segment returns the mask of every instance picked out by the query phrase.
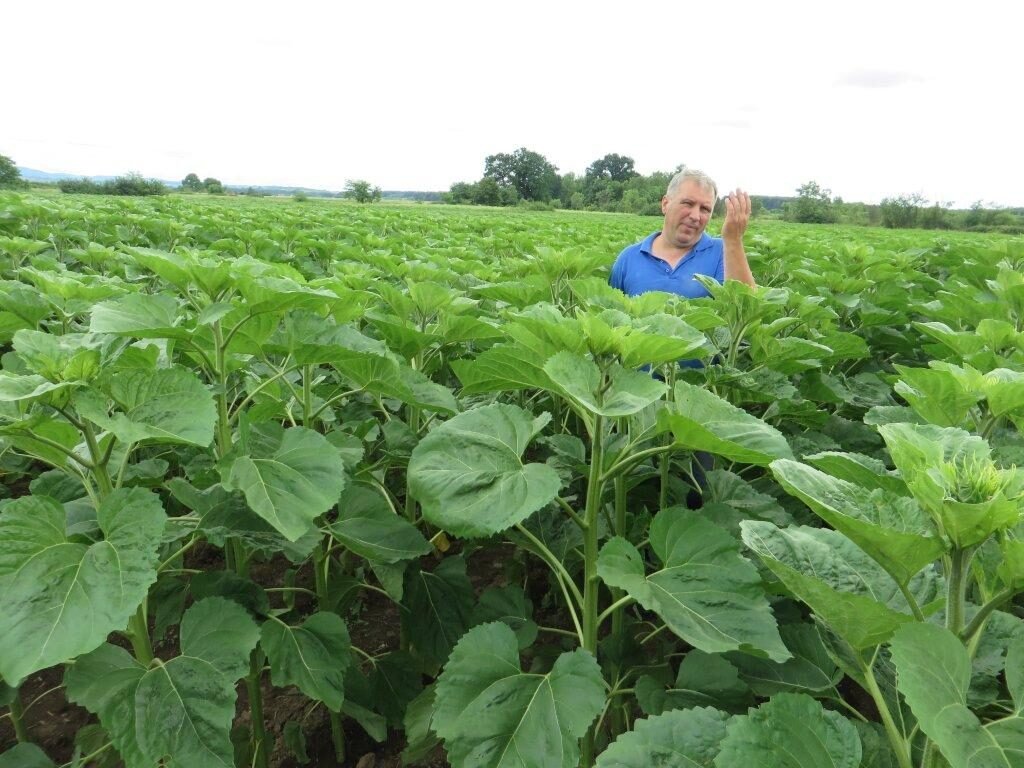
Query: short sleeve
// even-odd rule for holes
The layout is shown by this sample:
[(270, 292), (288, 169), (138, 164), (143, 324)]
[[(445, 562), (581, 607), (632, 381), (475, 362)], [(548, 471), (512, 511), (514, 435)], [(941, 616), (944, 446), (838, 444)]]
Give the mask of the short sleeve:
[(621, 291), (625, 292), (624, 283), (625, 285), (625, 251), (622, 251), (616, 259), (611, 268), (609, 279), (609, 285)]

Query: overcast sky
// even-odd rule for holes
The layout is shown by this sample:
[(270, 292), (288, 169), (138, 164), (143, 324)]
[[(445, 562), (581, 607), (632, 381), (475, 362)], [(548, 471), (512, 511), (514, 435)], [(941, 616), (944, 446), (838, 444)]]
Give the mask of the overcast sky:
[(485, 156), (525, 146), (544, 155), (562, 171), (581, 174), (592, 161), (610, 152), (629, 155), (643, 174), (689, 164), (713, 175), (721, 188), (742, 187), (758, 195), (789, 195), (810, 179), (850, 202), (912, 193), (965, 207), (977, 201), (1024, 206), (1021, 105), (1024, 76), (1020, 52), (1024, 4), (1002, 0), (809, 2), (739, 0), (611, 3), (520, 0), (514, 3), (434, 1), (328, 2), (145, 2), (5, 2), (0, 47), (0, 152), (26, 168), (108, 176), (133, 171), (152, 177), (178, 180), (190, 171), (231, 184), (280, 184), (341, 190), (346, 179), (364, 178), (385, 189), (440, 190), (481, 177)]

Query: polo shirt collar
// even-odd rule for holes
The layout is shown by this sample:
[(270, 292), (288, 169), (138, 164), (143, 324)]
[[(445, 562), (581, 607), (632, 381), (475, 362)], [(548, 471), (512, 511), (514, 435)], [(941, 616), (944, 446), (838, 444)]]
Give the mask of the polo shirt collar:
[[(700, 238), (687, 255), (687, 259), (691, 255), (706, 249), (712, 245), (711, 237), (704, 231)], [(650, 235), (641, 242), (640, 249), (642, 253), (645, 253), (653, 256), (652, 248), (654, 240), (662, 233), (658, 231)]]

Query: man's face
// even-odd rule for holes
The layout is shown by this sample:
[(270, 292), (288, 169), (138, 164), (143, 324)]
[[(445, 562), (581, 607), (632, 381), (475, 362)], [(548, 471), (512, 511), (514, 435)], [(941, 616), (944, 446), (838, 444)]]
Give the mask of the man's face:
[(703, 188), (699, 183), (693, 180), (686, 180), (671, 197), (667, 195), (662, 198), (662, 210), (664, 214), (664, 223), (662, 234), (671, 245), (680, 248), (689, 248), (696, 244), (702, 235), (711, 216), (715, 203), (715, 199), (711, 191)]

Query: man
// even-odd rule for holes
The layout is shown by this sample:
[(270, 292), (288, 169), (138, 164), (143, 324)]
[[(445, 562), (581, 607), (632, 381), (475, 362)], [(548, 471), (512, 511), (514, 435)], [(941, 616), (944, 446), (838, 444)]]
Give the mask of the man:
[[(609, 283), (631, 297), (650, 291), (662, 291), (692, 298), (708, 297), (709, 292), (694, 276), (707, 275), (721, 282), (732, 278), (756, 287), (746, 256), (742, 239), (752, 212), (749, 195), (738, 188), (726, 197), (726, 216), (719, 239), (704, 233), (717, 200), (717, 184), (703, 172), (685, 168), (673, 177), (661, 202), (664, 221), (662, 230), (623, 250), (613, 264)], [(693, 457), (690, 470), (698, 485), (687, 493), (686, 504), (690, 509), (702, 507), (707, 472), (714, 467), (713, 455), (698, 450)], [(700, 361), (680, 361), (684, 367), (699, 367)]]
[(738, 188), (726, 197), (726, 217), (721, 230), (721, 238), (714, 238), (704, 233), (717, 199), (717, 184), (703, 172), (685, 168), (673, 177), (661, 202), (664, 221), (662, 230), (622, 250), (612, 267), (609, 283), (632, 297), (650, 291), (664, 291), (691, 298), (709, 296), (708, 292), (694, 275), (707, 275), (722, 283), (727, 279), (735, 279), (752, 286), (756, 285), (747, 260), (742, 241), (751, 213), (750, 196)]

